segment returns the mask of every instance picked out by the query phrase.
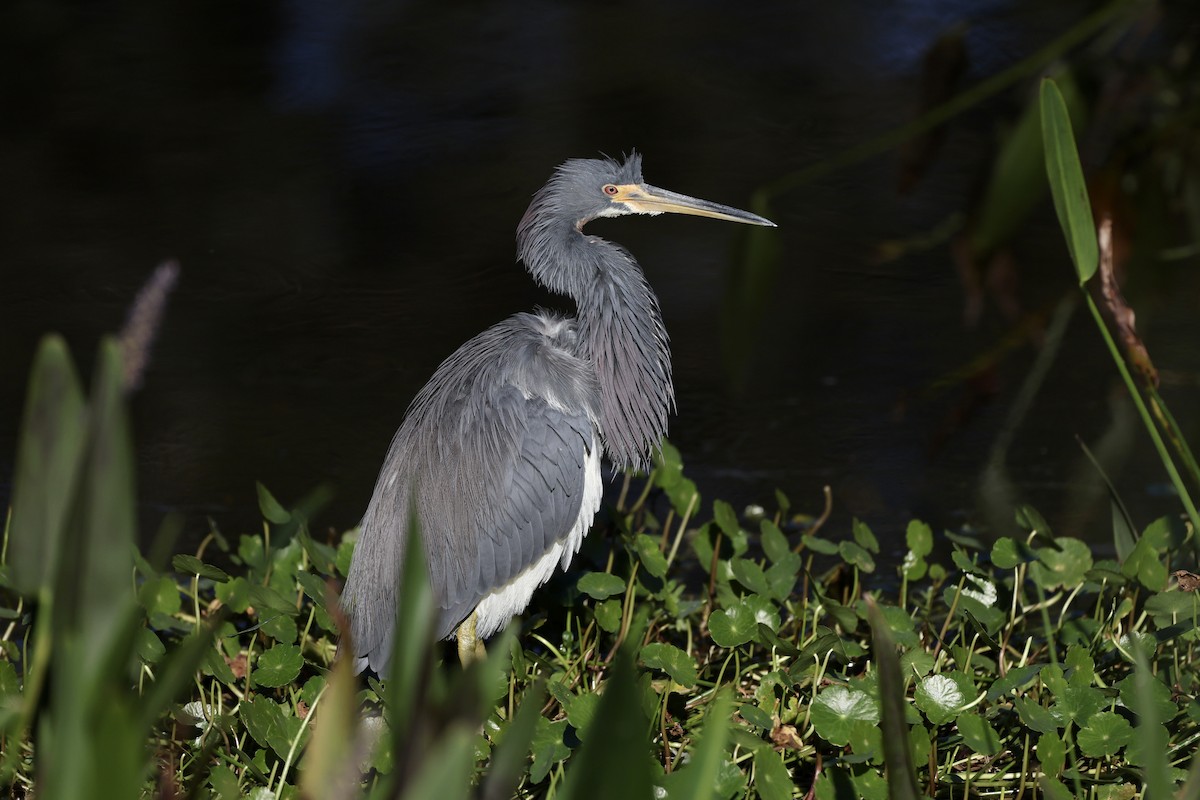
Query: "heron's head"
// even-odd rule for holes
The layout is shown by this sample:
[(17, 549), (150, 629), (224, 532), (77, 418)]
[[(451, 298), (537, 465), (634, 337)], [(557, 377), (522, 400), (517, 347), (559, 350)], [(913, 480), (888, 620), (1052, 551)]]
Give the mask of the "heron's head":
[(634, 151), (622, 163), (612, 159), (572, 159), (561, 165), (545, 188), (544, 203), (547, 209), (563, 214), (580, 227), (595, 218), (635, 214), (657, 215), (664, 213), (676, 213), (703, 216), (727, 221), (775, 227), (773, 222), (748, 212), (652, 186), (643, 181), (640, 155)]

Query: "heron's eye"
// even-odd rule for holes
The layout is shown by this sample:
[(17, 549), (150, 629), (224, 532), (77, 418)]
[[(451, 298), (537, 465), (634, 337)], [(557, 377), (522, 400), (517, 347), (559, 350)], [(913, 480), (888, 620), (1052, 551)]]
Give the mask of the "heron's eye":
[(603, 187), (604, 193), (611, 196), (616, 195), (618, 191), (617, 186), (612, 184), (608, 184)]

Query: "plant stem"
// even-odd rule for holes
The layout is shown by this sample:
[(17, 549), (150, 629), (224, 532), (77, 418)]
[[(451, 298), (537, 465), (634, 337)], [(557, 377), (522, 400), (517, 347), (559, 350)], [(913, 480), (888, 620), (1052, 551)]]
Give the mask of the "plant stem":
[(1193, 529), (1193, 548), (1200, 557), (1200, 543), (1197, 539), (1200, 534), (1200, 516), (1165, 445), (1136, 384), (1099, 310), (1086, 287), (1081, 287), (1084, 295), (1085, 301), (1107, 346), (1165, 468), (1184, 506)]

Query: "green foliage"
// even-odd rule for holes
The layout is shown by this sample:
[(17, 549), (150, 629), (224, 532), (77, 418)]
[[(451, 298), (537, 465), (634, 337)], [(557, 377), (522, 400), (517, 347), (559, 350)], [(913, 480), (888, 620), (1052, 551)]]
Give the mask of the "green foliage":
[(1045, 149), (1045, 162), (1055, 209), (1060, 223), (1067, 235), (1067, 243), (1081, 286), (1095, 274), (1099, 259), (1095, 228), (1085, 182), (1076, 147), (1071, 121), (1063, 95), (1054, 80), (1043, 79), (1040, 92), (1041, 131)]
[[(1054, 536), (1034, 509), (1018, 510), (1026, 536), (991, 545), (914, 521), (904, 530), (904, 563), (886, 559), (893, 535), (855, 521), (820, 538), (780, 527), (785, 512), (742, 521), (731, 505), (715, 501), (712, 520), (698, 518), (694, 494), (679, 511), (682, 472), (667, 452), (641, 498), (616, 512), (614, 530), (600, 531), (560, 590), (542, 593), (534, 630), (500, 637), (466, 670), (431, 638), (434, 609), (416, 537), (410, 540), (394, 635), (398, 644), (386, 681), (357, 679), (336, 657), (338, 611), (328, 592), (345, 573), (356, 532), (316, 538), (303, 517), (258, 487), (264, 530), (229, 541), (213, 530), (195, 552), (175, 556), (169, 573), (132, 553), (132, 490), (120, 397), (101, 374), (91, 399), (74, 404), (39, 386), (37, 414), (82, 413), (81, 446), (61, 451), (43, 439), (54, 424), (26, 424), (35, 452), (52, 453), (18, 474), (17, 497), (52, 498), (75, 511), (59, 515), (14, 509), (8, 551), (32, 569), (19, 595), (40, 600), (32, 617), (11, 584), (1, 587), (7, 631), (0, 643), (0, 781), (48, 797), (147, 797), (166, 781), (200, 797), (588, 797), (789, 798), (794, 796), (891, 798), (961, 795), (960, 786), (1011, 794), (1037, 783), (1047, 796), (1119, 796), (1135, 775), (1166, 797), (1189, 762), (1200, 727), (1196, 595), (1164, 588), (1186, 534), (1169, 519), (1154, 522), (1133, 539), (1122, 563), (1096, 562), (1082, 541)], [(51, 345), (34, 372), (70, 387), (60, 353)], [(23, 541), (58, 526), (56, 545)], [(79, 459), (75, 468), (45, 467), (65, 452)], [(75, 553), (112, 559), (94, 572)], [(662, 522), (650, 512), (657, 498), (670, 509)], [(948, 561), (932, 556), (939, 537), (947, 542)], [(102, 610), (84, 606), (100, 595), (111, 601)], [(66, 486), (26, 485), (70, 476)]]

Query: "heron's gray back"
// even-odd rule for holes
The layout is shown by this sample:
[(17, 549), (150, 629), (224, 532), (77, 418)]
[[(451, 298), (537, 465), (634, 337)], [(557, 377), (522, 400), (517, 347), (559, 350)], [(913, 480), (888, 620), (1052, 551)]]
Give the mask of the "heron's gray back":
[(390, 656), (397, 593), (411, 514), (418, 519), (435, 600), (439, 608), (438, 635), (445, 638), (492, 591), (507, 584), (568, 534), (579, 515), (584, 486), (585, 460), (595, 437), (598, 402), (596, 380), (589, 364), (577, 355), (577, 335), (573, 321), (542, 313), (516, 315), (473, 338), (446, 360), (414, 401), (393, 440), (364, 518), (343, 599), (351, 619), (355, 651), (378, 672), (384, 669)]

